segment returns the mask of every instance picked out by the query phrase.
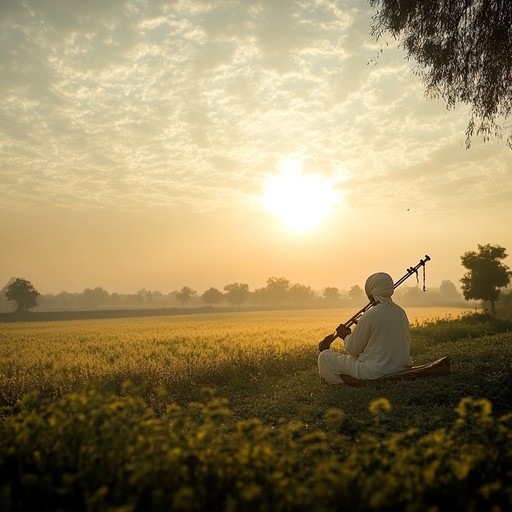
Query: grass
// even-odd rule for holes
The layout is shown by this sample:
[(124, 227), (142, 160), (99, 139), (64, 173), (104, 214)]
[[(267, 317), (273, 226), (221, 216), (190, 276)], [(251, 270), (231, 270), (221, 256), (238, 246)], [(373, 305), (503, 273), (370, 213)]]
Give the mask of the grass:
[[(160, 409), (172, 402), (182, 405), (200, 399), (203, 388), (214, 388), (217, 395), (227, 398), (234, 414), (241, 419), (257, 417), (269, 424), (298, 419), (313, 427), (321, 426), (324, 412), (331, 407), (341, 407), (355, 423), (369, 421), (368, 407), (372, 400), (384, 395), (392, 401), (396, 428), (401, 428), (420, 418), (423, 428), (433, 428), (452, 418), (454, 406), (465, 396), (485, 397), (493, 402), (496, 412), (506, 412), (511, 402), (511, 378), (512, 334), (505, 332), (511, 325), (480, 314), (435, 318), (425, 322), (412, 322), (412, 356), (417, 365), (448, 355), (452, 362), (452, 374), (446, 377), (408, 382), (375, 384), (363, 389), (327, 385), (320, 381), (316, 367), (317, 343), (340, 316), (338, 312), (329, 311), (275, 312), (184, 316), (178, 317), (4, 324), (0, 337), (0, 398), (2, 406), (13, 406), (27, 393), (37, 389), (40, 397), (54, 400), (69, 392), (82, 389), (90, 382), (99, 388), (119, 392), (124, 382), (129, 381), (141, 389), (148, 402)], [(159, 403), (159, 391), (166, 389), (166, 402)], [(343, 349), (339, 340), (332, 347)]]
[(230, 510), (335, 511), (341, 507), (351, 510), (507, 510), (512, 504), (512, 324), (479, 314), (435, 318), (425, 322), (413, 322), (412, 333), (412, 357), (418, 365), (448, 355), (453, 363), (451, 375), (414, 381), (372, 383), (361, 389), (323, 384), (316, 369), (317, 343), (339, 320), (339, 311), (292, 311), (79, 321), (3, 324), (0, 333), (0, 509), (7, 512), (21, 510)]

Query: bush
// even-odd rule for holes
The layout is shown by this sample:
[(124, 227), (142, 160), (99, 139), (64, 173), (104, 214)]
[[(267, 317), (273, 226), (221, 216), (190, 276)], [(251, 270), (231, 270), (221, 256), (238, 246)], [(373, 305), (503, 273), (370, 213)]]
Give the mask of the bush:
[(444, 342), (467, 338), (476, 338), (488, 335), (512, 331), (512, 321), (499, 318), (487, 313), (467, 313), (456, 319), (450, 317), (446, 318), (430, 320), (422, 324), (411, 326), (411, 335), (416, 336), (423, 337), (435, 342)]
[(489, 400), (464, 398), (456, 408), (456, 419), (450, 426), (424, 434), (412, 426), (403, 432), (389, 433), (386, 424), (393, 404), (383, 397), (369, 404), (374, 423), (358, 435), (357, 442), (349, 441), (343, 433), (345, 414), (337, 408), (326, 411), (326, 429), (311, 430), (299, 422), (287, 422), (271, 427), (256, 419), (236, 421), (224, 400), (207, 391), (205, 399), (182, 408), (172, 405), (158, 416), (135, 391), (125, 385), (122, 397), (93, 390), (69, 394), (54, 403), (41, 403), (28, 396), (2, 423), (0, 442), (0, 509), (6, 512), (17, 510), (179, 510), (183, 511), (216, 510), (334, 511), (341, 508), (349, 510), (400, 510), (421, 511), (434, 507), (451, 510), (509, 509), (512, 504), (512, 414), (494, 418)]

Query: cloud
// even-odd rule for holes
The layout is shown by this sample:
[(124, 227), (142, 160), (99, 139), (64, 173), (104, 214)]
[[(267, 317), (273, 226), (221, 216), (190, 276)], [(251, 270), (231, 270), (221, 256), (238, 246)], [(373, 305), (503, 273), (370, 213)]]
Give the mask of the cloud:
[[(386, 183), (394, 192), (414, 182), (417, 197), (443, 196), (443, 188), (436, 189), (434, 178), (446, 181), (445, 190), (455, 194), (471, 157), (480, 160), (470, 175), (486, 192), (482, 195), (497, 202), (504, 199), (486, 188), (480, 166), (500, 163), (478, 146), (467, 160), (452, 150), (460, 138), (463, 113), (447, 116), (441, 102), (429, 102), (422, 97), (422, 89), (400, 51), (388, 47), (375, 64), (368, 64), (381, 47), (369, 35), (372, 10), (356, 1), (336, 2), (325, 1), (305, 2), (262, 0), (250, 3), (226, 0), (192, 2), (104, 0), (88, 1), (28, 0), (22, 3), (2, 2), (0, 41), (1, 91), (0, 116), (1, 145), (0, 188), (7, 208), (22, 208), (32, 203), (80, 208), (109, 206), (129, 210), (144, 209), (148, 204), (212, 212), (227, 206), (250, 208), (265, 175), (276, 170), (279, 162), (288, 157), (302, 158), (314, 171), (344, 180), (349, 204), (363, 193), (368, 203), (387, 203), (391, 194), (381, 192)], [(508, 168), (498, 172), (500, 183), (504, 181)]]

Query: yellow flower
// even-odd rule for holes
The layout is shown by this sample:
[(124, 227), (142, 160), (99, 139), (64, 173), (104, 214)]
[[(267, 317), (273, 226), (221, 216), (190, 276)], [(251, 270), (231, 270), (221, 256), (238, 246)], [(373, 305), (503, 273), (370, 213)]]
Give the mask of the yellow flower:
[(491, 416), (492, 412), (492, 404), (489, 400), (485, 399), (475, 399), (471, 397), (465, 397), (460, 401), (455, 410), (460, 418), (466, 418), (471, 417), (475, 419), (479, 419), (483, 420), (487, 419)]
[(250, 501), (254, 500), (260, 496), (262, 492), (262, 487), (254, 483), (249, 483), (241, 490), (241, 494), (244, 500), (249, 501)]
[(458, 461), (453, 461), (452, 464), (453, 469), (456, 476), (460, 481), (466, 479), (471, 469), (471, 461), (466, 458), (466, 459)]
[(342, 424), (344, 420), (344, 410), (337, 408), (329, 408), (325, 413), (324, 418), (331, 428), (335, 429), (339, 429)]
[(386, 413), (388, 413), (392, 408), (391, 402), (385, 397), (382, 397), (375, 400), (370, 403), (369, 408), (370, 412), (375, 415)]

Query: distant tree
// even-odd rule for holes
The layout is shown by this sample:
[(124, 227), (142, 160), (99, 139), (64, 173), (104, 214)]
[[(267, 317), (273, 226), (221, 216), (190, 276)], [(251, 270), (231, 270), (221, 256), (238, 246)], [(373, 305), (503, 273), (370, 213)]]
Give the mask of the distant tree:
[(244, 302), (246, 301), (249, 295), (249, 288), (248, 284), (240, 283), (232, 283), (224, 286), (226, 300), (232, 305), (240, 306)]
[(405, 304), (413, 306), (425, 305), (427, 297), (419, 286), (404, 286), (400, 291), (400, 300), (397, 295), (397, 300), (399, 300)]
[(13, 277), (9, 279), (9, 280), (0, 291), (0, 308), (3, 310), (12, 310), (11, 305), (5, 296), (10, 285), (14, 282), (16, 278)]
[(338, 288), (334, 287), (326, 287), (323, 293), (323, 295), (324, 299), (330, 302), (335, 302), (339, 300), (340, 298), (340, 293)]
[(496, 309), (498, 313), (508, 318), (512, 318), (512, 290), (508, 290), (501, 293), (496, 305)]
[(181, 303), (182, 307), (184, 307), (188, 305), (192, 299), (192, 298), (197, 292), (189, 287), (185, 286), (178, 292), (175, 292), (174, 294), (177, 300)]
[(146, 305), (150, 303), (151, 301), (152, 296), (152, 292), (151, 291), (144, 288), (138, 290), (136, 294), (138, 297), (141, 305)]
[(111, 305), (116, 307), (120, 307), (122, 305), (123, 301), (123, 297), (120, 293), (116, 292), (114, 292), (110, 294), (110, 297)]
[(162, 292), (158, 290), (156, 290), (150, 291), (152, 290), (148, 291), (148, 296), (147, 300), (149, 304), (153, 305), (163, 305), (165, 300)]
[(109, 293), (101, 287), (95, 287), (94, 289), (88, 288), (84, 289), (82, 293), (82, 306), (88, 308), (97, 308), (106, 304), (109, 298)]
[(40, 294), (28, 280), (21, 278), (16, 278), (7, 288), (5, 295), (6, 299), (15, 301), (17, 305), (16, 313), (21, 313), (26, 312), (37, 306), (37, 298)]
[(478, 244), (478, 251), (470, 251), (465, 253), (461, 258), (462, 264), (468, 271), (461, 279), (463, 294), (466, 300), (475, 299), (480, 299), (490, 303), (492, 314), (496, 312), (495, 306), (500, 294), (500, 288), (505, 287), (509, 284), (512, 273), (507, 266), (500, 261), (507, 257), (506, 249), (500, 246), (484, 245)]
[(305, 285), (299, 284), (293, 284), (288, 291), (288, 296), (291, 303), (298, 305), (305, 305), (312, 304), (315, 298), (315, 294), (311, 287)]
[[(137, 290), (136, 296), (131, 299), (132, 304), (140, 306), (152, 306), (161, 305), (165, 303), (165, 298), (161, 291), (156, 290), (152, 291), (145, 288)], [(113, 294), (108, 297), (113, 304), (116, 300)], [(119, 302), (119, 297), (116, 301)]]
[(441, 300), (444, 302), (449, 301), (447, 302), (452, 302), (461, 301), (462, 299), (460, 292), (457, 289), (455, 285), (452, 281), (446, 280), (441, 282), (439, 289), (439, 292), (441, 296)]
[[(471, 116), (466, 131), (466, 147), (470, 146), (472, 136), (482, 134), (486, 140), (491, 134), (500, 137), (502, 132), (496, 120), (509, 118), (512, 111), (512, 1), (506, 0), (370, 0), (370, 4), (377, 8), (372, 34), (378, 39), (386, 32), (390, 33), (406, 51), (409, 57), (419, 62), (416, 72), (424, 81), (427, 96), (442, 97), (446, 102), (448, 108), (452, 108), (458, 103), (468, 104), (471, 109)], [(507, 143), (512, 149), (512, 133), (507, 137)]]
[(205, 291), (201, 297), (203, 301), (207, 304), (212, 305), (219, 304), (224, 299), (224, 295), (221, 291), (216, 288), (212, 287)]
[(62, 309), (73, 308), (79, 308), (82, 295), (78, 293), (71, 293), (63, 291), (63, 292), (58, 293), (55, 297), (54, 307)]
[(365, 297), (365, 293), (362, 288), (358, 285), (353, 285), (350, 289), (348, 293), (349, 297), (355, 302), (359, 302), (363, 301)]
[(268, 295), (268, 291), (267, 287), (262, 287), (264, 288), (259, 288), (254, 290), (252, 294), (252, 301), (257, 304), (264, 305), (262, 304), (267, 304), (269, 301)]
[(145, 294), (140, 294), (140, 290), (136, 293), (132, 294), (128, 294), (125, 299), (125, 302), (127, 306), (132, 307), (143, 307), (145, 304), (145, 298), (146, 300)]
[(283, 277), (275, 278), (277, 277), (271, 277), (267, 279), (267, 297), (270, 302), (275, 305), (282, 304), (288, 301), (289, 297), (288, 292), (289, 292), (290, 284), (289, 280)]

